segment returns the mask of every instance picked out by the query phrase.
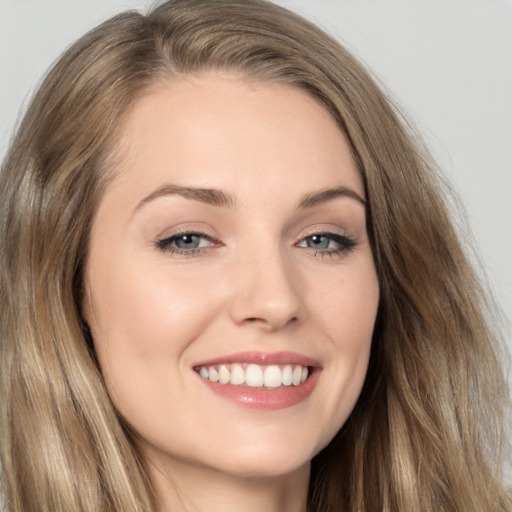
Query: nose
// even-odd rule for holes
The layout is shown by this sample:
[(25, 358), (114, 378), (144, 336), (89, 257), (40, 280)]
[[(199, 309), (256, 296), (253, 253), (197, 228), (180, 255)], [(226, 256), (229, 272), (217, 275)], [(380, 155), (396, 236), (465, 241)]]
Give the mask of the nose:
[(305, 309), (299, 288), (300, 284), (290, 262), (286, 261), (278, 250), (273, 254), (264, 254), (254, 253), (240, 257), (241, 260), (232, 276), (233, 298), (230, 307), (231, 318), (236, 324), (254, 325), (268, 331), (275, 331), (301, 320), (305, 317)]

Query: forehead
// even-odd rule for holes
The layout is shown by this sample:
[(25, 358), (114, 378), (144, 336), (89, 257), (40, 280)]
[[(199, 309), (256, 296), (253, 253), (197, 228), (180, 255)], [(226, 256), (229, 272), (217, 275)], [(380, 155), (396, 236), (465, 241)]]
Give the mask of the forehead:
[(211, 72), (196, 76), (189, 76), (159, 83), (135, 102), (127, 113), (120, 128), (119, 161), (119, 180), (128, 182), (129, 178), (138, 178), (137, 189), (158, 185), (157, 181), (170, 180), (200, 186), (217, 186), (218, 182), (231, 188), (250, 186), (253, 179), (281, 185), (291, 180), (300, 180), (305, 186), (328, 187), (341, 178), (349, 181), (359, 194), (364, 195), (363, 185), (353, 161), (350, 148), (337, 123), (323, 106), (309, 94), (295, 87), (278, 83), (248, 80), (238, 76)]

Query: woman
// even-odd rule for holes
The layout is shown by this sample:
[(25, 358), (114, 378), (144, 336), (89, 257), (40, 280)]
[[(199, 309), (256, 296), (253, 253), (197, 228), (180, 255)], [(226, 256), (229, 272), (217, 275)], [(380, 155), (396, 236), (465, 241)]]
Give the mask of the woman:
[(1, 442), (4, 493), (9, 511), (287, 510), (419, 510), (510, 511), (510, 499), (499, 478), (500, 442), (506, 393), (495, 341), (487, 325), (483, 296), (451, 226), (435, 174), (392, 107), (361, 66), (344, 49), (306, 21), (263, 0), (174, 0), (161, 5), (146, 17), (133, 12), (117, 16), (83, 37), (61, 58), (42, 85), (24, 119), (2, 167), (0, 187), (2, 209)]

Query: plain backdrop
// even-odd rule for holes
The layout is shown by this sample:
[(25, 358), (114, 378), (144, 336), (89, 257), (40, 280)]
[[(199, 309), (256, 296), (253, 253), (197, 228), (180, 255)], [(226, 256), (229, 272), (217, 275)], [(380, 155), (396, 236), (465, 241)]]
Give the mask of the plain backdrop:
[[(369, 67), (418, 128), (438, 163), (459, 195), (474, 235), (469, 244), (480, 256), (477, 261), (503, 312), (508, 347), (512, 348), (512, 185), (512, 0), (278, 0), (280, 4), (305, 15), (341, 41)], [(12, 131), (23, 109), (47, 68), (69, 44), (93, 26), (114, 14), (130, 8), (145, 10), (152, 4), (148, 0), (0, 0), (0, 159), (4, 155)]]

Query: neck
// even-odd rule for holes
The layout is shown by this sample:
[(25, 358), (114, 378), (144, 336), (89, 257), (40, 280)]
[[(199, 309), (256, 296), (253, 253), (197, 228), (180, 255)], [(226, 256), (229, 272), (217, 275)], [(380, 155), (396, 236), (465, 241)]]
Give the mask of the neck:
[(180, 471), (180, 464), (175, 462), (172, 475), (153, 466), (151, 472), (157, 498), (158, 512), (169, 512), (175, 510), (181, 510), (185, 512), (245, 512), (306, 512), (309, 475), (309, 465), (298, 469), (291, 473), (285, 475), (261, 477), (232, 475), (201, 467), (192, 469), (188, 466), (185, 471)]

